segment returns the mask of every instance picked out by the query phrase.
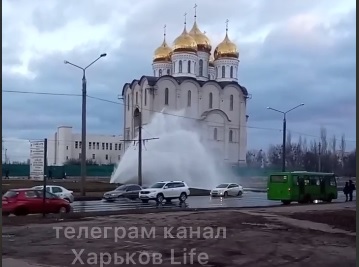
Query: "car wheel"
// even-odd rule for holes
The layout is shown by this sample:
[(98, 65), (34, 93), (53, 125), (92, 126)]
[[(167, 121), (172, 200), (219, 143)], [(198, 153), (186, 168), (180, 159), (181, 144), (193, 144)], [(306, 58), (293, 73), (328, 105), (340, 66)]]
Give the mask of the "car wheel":
[(162, 194), (158, 194), (156, 198), (157, 203), (162, 203), (164, 199), (164, 196)]
[(237, 195), (238, 196), (242, 196), (243, 195), (243, 191), (240, 190)]
[(146, 199), (142, 199), (143, 204), (144, 203), (148, 203), (150, 201)]
[(228, 193), (227, 190), (224, 194), (224, 197), (228, 197)]
[(289, 205), (291, 202), (292, 201), (286, 200), (282, 200), (282, 203), (285, 205)]
[(187, 198), (187, 197), (186, 193), (181, 193), (180, 198), (179, 196), (179, 200), (182, 202), (185, 202)]
[(25, 216), (29, 213), (28, 212), (26, 208), (19, 208), (15, 210), (14, 214), (17, 216)]
[(59, 208), (58, 213), (63, 214), (68, 212), (68, 209), (65, 207), (63, 206)]

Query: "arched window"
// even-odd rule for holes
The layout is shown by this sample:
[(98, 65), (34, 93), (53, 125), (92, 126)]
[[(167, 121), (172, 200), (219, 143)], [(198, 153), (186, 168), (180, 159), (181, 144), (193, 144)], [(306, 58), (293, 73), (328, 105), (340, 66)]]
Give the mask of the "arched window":
[(130, 108), (130, 94), (128, 94), (127, 101), (127, 110), (131, 109)]
[(156, 76), (156, 71), (154, 69), (154, 76)]
[(190, 107), (191, 105), (191, 92), (189, 89), (188, 93), (187, 106)]
[(217, 128), (214, 128), (214, 133), (212, 134), (214, 134), (213, 138), (215, 139), (213, 140), (217, 140)]
[(230, 78), (233, 78), (233, 66), (231, 66), (230, 69)]
[(229, 132), (229, 142), (233, 142), (233, 132), (231, 129)]
[(147, 103), (147, 91), (149, 90), (145, 89), (145, 95), (144, 99), (145, 97), (144, 102), (145, 102), (144, 104), (146, 107)]
[(218, 68), (216, 68), (216, 70), (215, 75), (217, 79), (218, 77)]
[(136, 105), (138, 105), (138, 92), (136, 92), (136, 97), (135, 95), (136, 99), (135, 97)]
[(159, 77), (163, 76), (162, 75), (162, 69), (160, 69), (159, 72)]
[(210, 74), (208, 74), (208, 78), (210, 81), (211, 77)]
[(230, 111), (233, 111), (233, 95), (230, 95)]
[(170, 69), (167, 69), (167, 75), (170, 75)]
[(225, 78), (225, 66), (222, 66), (222, 78)]
[(179, 73), (182, 73), (182, 60), (179, 60)]
[(201, 58), (199, 61), (199, 76), (202, 77), (203, 75), (203, 61)]
[(177, 63), (173, 62), (173, 71), (175, 74), (176, 70), (176, 64)]
[(188, 61), (188, 73), (191, 73), (191, 61)]
[(165, 105), (168, 105), (169, 99), (169, 89), (167, 88), (165, 88)]
[(209, 95), (209, 108), (212, 109), (213, 105), (213, 96), (212, 91)]

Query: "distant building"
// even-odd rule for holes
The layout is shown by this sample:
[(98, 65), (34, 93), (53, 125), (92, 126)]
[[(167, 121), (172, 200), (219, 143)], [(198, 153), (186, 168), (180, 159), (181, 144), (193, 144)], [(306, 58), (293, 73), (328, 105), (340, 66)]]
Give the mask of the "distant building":
[[(48, 166), (61, 166), (70, 160), (80, 160), (81, 156), (81, 148), (82, 146), (80, 133), (73, 133), (71, 126), (60, 126), (54, 134), (48, 138)], [(96, 135), (88, 134), (86, 137), (87, 148), (86, 155), (87, 160), (92, 161), (98, 164), (110, 164), (117, 163), (121, 158), (123, 149), (122, 140), (122, 136), (110, 135)]]

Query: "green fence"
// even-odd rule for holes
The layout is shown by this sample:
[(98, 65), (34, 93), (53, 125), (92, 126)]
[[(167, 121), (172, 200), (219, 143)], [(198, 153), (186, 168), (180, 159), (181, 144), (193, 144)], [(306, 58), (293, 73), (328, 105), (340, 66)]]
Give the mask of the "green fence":
[[(66, 176), (81, 176), (81, 165), (66, 165), (64, 166), (48, 166), (48, 176), (51, 171), (53, 178), (62, 178), (64, 173), (66, 173)], [(28, 177), (30, 173), (30, 166), (25, 164), (2, 164), (2, 175), (4, 176), (7, 169), (10, 177), (20, 177), (24, 176)], [(88, 165), (87, 168), (86, 175), (90, 177), (107, 177), (111, 176), (112, 172), (114, 171), (114, 165), (104, 165), (100, 166), (96, 165)]]

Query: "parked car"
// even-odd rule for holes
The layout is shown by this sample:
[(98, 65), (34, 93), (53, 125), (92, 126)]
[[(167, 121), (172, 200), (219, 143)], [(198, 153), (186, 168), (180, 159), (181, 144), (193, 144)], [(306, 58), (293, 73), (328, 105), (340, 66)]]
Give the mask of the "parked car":
[(143, 189), (141, 186), (134, 184), (128, 184), (126, 185), (122, 185), (118, 187), (114, 190), (109, 192), (107, 192), (103, 195), (103, 199), (109, 202), (111, 202), (117, 199), (122, 198), (126, 198), (134, 200), (139, 198), (139, 192)]
[[(63, 199), (66, 200), (71, 203), (75, 200), (74, 199), (73, 191), (68, 190), (65, 188), (61, 186), (53, 185), (47, 185), (46, 188), (47, 191), (54, 194)], [(43, 190), (43, 186), (36, 186), (31, 189), (42, 190)]]
[(179, 199), (181, 202), (185, 202), (187, 198), (190, 194), (189, 188), (185, 182), (181, 181), (161, 181), (163, 182), (158, 182), (148, 188), (147, 188), (139, 192), (139, 197), (142, 201), (142, 202), (146, 203), (150, 200), (156, 200), (157, 203), (161, 203), (165, 200)]
[(49, 192), (46, 192), (45, 205), (43, 199), (43, 191), (29, 188), (31, 189), (12, 189), (8, 191), (3, 195), (2, 200), (2, 215), (7, 216), (11, 214), (18, 216), (24, 216), (29, 214), (52, 213), (67, 213), (71, 211), (71, 206), (69, 202)]
[(217, 187), (211, 190), (210, 195), (210, 196), (214, 197), (218, 197), (237, 196), (241, 196), (243, 193), (243, 188), (241, 185), (234, 183), (224, 183), (217, 186)]

